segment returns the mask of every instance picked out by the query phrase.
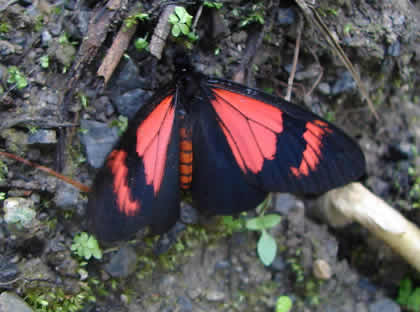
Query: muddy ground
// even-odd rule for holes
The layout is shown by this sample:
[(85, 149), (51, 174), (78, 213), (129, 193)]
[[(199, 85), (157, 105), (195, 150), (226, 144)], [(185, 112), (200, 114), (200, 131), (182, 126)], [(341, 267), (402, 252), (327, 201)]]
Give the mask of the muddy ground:
[[(420, 225), (420, 139), (418, 74), (420, 50), (419, 25), (420, 8), (418, 2), (405, 0), (315, 1), (316, 11), (356, 68), (378, 114), (378, 120), (363, 98), (359, 88), (323, 36), (303, 14), (294, 1), (226, 1), (221, 8), (204, 6), (196, 28), (199, 41), (169, 35), (159, 62), (148, 51), (135, 49), (134, 40), (143, 37), (149, 43), (165, 5), (152, 1), (110, 1), (107, 8), (103, 2), (67, 0), (0, 0), (0, 149), (61, 172), (86, 185), (90, 185), (106, 154), (118, 138), (126, 122), (161, 85), (172, 80), (174, 50), (187, 42), (192, 48), (192, 61), (198, 70), (208, 75), (230, 79), (245, 77), (246, 84), (280, 96), (285, 96), (298, 34), (302, 29), (302, 38), (291, 101), (302, 105), (336, 124), (357, 140), (366, 155), (367, 177), (362, 181), (366, 186), (416, 224)], [(86, 218), (87, 195), (70, 185), (20, 162), (1, 156), (0, 161), (0, 193), (3, 208), (0, 214), (0, 311), (275, 311), (279, 296), (288, 296), (293, 302), (292, 311), (344, 312), (349, 311), (416, 311), (415, 303), (411, 308), (397, 300), (401, 281), (407, 277), (415, 287), (420, 285), (419, 275), (389, 248), (356, 223), (339, 229), (329, 227), (312, 206), (313, 201), (284, 194), (275, 195), (271, 211), (282, 216), (280, 224), (270, 230), (278, 246), (277, 256), (270, 266), (263, 266), (256, 252), (258, 233), (242, 229), (237, 231), (220, 218), (204, 219), (187, 203), (183, 204), (183, 217), (170, 232), (160, 237), (152, 237), (142, 230), (134, 240), (111, 245), (101, 244), (103, 258), (84, 260), (71, 249), (76, 234), (90, 231)], [(148, 17), (137, 14), (137, 29), (105, 89), (96, 72), (124, 21), (135, 12), (139, 2)], [(89, 24), (104, 17), (111, 15), (87, 50)], [(197, 16), (201, 4), (194, 2), (182, 3), (193, 17)], [(316, 274), (313, 269), (323, 260), (327, 268)], [(254, 216), (256, 212), (249, 212), (242, 220)]]

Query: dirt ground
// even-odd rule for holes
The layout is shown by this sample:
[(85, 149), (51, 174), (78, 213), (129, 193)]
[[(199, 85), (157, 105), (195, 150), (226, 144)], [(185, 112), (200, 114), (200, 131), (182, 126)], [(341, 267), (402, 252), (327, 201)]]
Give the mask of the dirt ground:
[[(367, 174), (363, 184), (414, 223), (420, 226), (420, 94), (418, 69), (420, 58), (420, 4), (416, 1), (400, 0), (314, 1), (314, 10), (355, 67), (379, 117), (375, 118), (358, 86), (321, 31), (306, 17), (295, 1), (223, 1), (223, 7), (202, 6), (198, 1), (179, 2), (197, 22), (195, 32), (198, 40), (172, 34), (161, 40), (162, 56), (159, 61), (149, 53), (155, 46), (140, 50), (133, 44), (149, 43), (166, 6), (158, 1), (0, 0), (0, 149), (58, 171), (86, 185), (91, 185), (95, 174), (131, 116), (162, 86), (173, 79), (173, 56), (178, 46), (188, 44), (195, 69), (208, 75), (243, 81), (247, 85), (284, 97), (291, 72), (296, 72), (291, 101), (304, 106), (340, 127), (358, 142), (366, 156)], [(103, 259), (84, 259), (71, 250), (76, 233), (89, 231), (86, 215), (87, 194), (58, 179), (15, 160), (0, 156), (0, 197), (3, 208), (0, 213), (0, 311), (277, 311), (288, 311), (275, 308), (279, 297), (288, 296), (294, 304), (290, 311), (361, 312), (420, 311), (420, 304), (409, 307), (398, 299), (402, 281), (408, 278), (415, 289), (420, 283), (419, 274), (383, 243), (357, 224), (335, 229), (328, 225), (310, 199), (275, 193), (270, 213), (282, 215), (281, 223), (269, 230), (277, 244), (277, 255), (272, 265), (264, 266), (257, 255), (258, 233), (229, 225), (220, 217), (205, 220), (187, 203), (183, 203), (181, 220), (171, 231), (159, 237), (151, 237), (142, 230), (133, 241), (102, 245)], [(105, 87), (97, 72), (108, 53), (117, 67)], [(298, 35), (302, 34), (296, 69), (292, 65)], [(129, 39), (127, 47), (119, 41), (118, 32)], [(249, 212), (242, 220), (255, 216), (256, 212)], [(14, 213), (5, 204), (20, 208)], [(322, 272), (313, 273), (321, 265)], [(115, 41), (118, 46), (108, 50)]]

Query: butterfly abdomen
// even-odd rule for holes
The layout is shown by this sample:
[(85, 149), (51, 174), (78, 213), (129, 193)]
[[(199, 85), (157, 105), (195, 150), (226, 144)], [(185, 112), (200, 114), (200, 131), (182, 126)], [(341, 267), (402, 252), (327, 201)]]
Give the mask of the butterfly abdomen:
[(189, 190), (191, 186), (192, 178), (192, 169), (193, 155), (192, 146), (191, 135), (184, 127), (180, 127), (180, 160), (179, 169), (180, 185), (181, 189), (185, 190)]

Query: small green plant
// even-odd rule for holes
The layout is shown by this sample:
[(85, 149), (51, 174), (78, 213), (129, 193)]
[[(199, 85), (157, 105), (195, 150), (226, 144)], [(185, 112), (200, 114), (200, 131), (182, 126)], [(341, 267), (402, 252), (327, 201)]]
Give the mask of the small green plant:
[(26, 127), (28, 130), (30, 134), (34, 134), (38, 131), (38, 127), (34, 125), (27, 125)]
[(70, 43), (67, 33), (64, 32), (59, 36), (58, 41), (59, 43), (64, 45), (65, 44), (70, 44)]
[(59, 36), (58, 41), (61, 45), (73, 45), (73, 46), (77, 45), (77, 41), (70, 41), (70, 40), (67, 33), (65, 32), (64, 32)]
[(265, 8), (263, 3), (257, 3), (259, 4), (254, 4), (251, 9), (252, 12), (246, 18), (241, 21), (239, 25), (240, 27), (244, 27), (249, 24), (253, 23), (257, 23), (262, 25), (265, 23), (264, 16), (264, 8)]
[(225, 228), (225, 230), (229, 235), (233, 233), (234, 232), (238, 232), (243, 230), (244, 228), (244, 221), (240, 218), (235, 218), (232, 216), (225, 216), (223, 217), (222, 218), (223, 225)]
[(325, 119), (330, 122), (334, 122), (336, 119), (335, 112), (333, 111), (327, 111), (324, 116)]
[(287, 312), (291, 311), (293, 304), (292, 300), (287, 296), (281, 296), (277, 299), (275, 312)]
[(85, 109), (88, 107), (88, 99), (86, 95), (84, 93), (80, 92), (79, 94), (78, 92), (78, 96), (82, 107)]
[(80, 283), (81, 289), (77, 294), (72, 295), (65, 293), (62, 288), (55, 287), (53, 288), (39, 287), (31, 289), (26, 293), (25, 300), (31, 307), (34, 312), (72, 312), (81, 311), (85, 307), (88, 302), (95, 302), (96, 299), (90, 286), (85, 283)]
[(0, 181), (4, 181), (2, 180), (6, 179), (8, 172), (8, 167), (6, 163), (4, 163), (1, 159), (0, 161)]
[(299, 282), (299, 283), (304, 281), (305, 277), (304, 272), (302, 267), (299, 263), (299, 257), (301, 252), (300, 250), (296, 250), (296, 258), (294, 257), (287, 260), (287, 264), (288, 262), (290, 266), (296, 277), (296, 281)]
[[(262, 233), (261, 234), (257, 244), (257, 252), (259, 257), (263, 264), (267, 266), (271, 264), (274, 260), (277, 252), (277, 245), (275, 239), (269, 234), (267, 230), (277, 225), (281, 220), (281, 216), (274, 214), (267, 215), (263, 215), (247, 220), (246, 227), (248, 230), (259, 231)], [(269, 197), (256, 209), (259, 210), (261, 206), (266, 206), (271, 197)]]
[(141, 38), (137, 38), (134, 43), (135, 47), (138, 51), (146, 50), (147, 51), (149, 47), (149, 42), (148, 44), (147, 38), (148, 36), (146, 35), (145, 37)]
[(353, 24), (349, 23), (348, 23), (344, 25), (343, 32), (345, 36), (351, 35), (350, 34), (353, 28)]
[(118, 119), (111, 121), (111, 127), (117, 127), (119, 135), (123, 134), (126, 130), (128, 126), (128, 118), (122, 115), (118, 116)]
[[(408, 167), (408, 174), (413, 182), (412, 186), (409, 192), (409, 198), (412, 204), (412, 207), (416, 209), (420, 207), (420, 175), (415, 165)], [(411, 149), (415, 160), (418, 156), (418, 152), (416, 148), (417, 147), (413, 145)]]
[(4, 192), (0, 192), (0, 200), (4, 200), (6, 197), (6, 193)]
[(41, 14), (37, 16), (35, 20), (34, 28), (35, 32), (37, 32), (41, 31), (44, 26), (45, 21), (45, 17)]
[(192, 16), (186, 11), (184, 7), (176, 6), (174, 12), (169, 17), (169, 22), (173, 25), (171, 32), (174, 37), (178, 37), (184, 34), (189, 40), (194, 41), (198, 39), (198, 36), (191, 30)]
[(87, 260), (89, 260), (92, 256), (97, 259), (102, 259), (102, 252), (99, 246), (98, 242), (94, 236), (90, 236), (87, 232), (83, 232), (78, 234), (74, 237), (73, 242), (71, 249), (75, 254)]
[(1, 23), (0, 24), (0, 33), (7, 33), (9, 32), (11, 27), (10, 24), (6, 23), (7, 22), (3, 22)]
[(130, 28), (135, 25), (140, 21), (141, 22), (148, 20), (150, 17), (147, 13), (139, 12), (137, 14), (131, 15), (126, 18), (124, 23), (127, 28)]
[(223, 5), (223, 3), (215, 1), (204, 1), (203, 5), (207, 7), (212, 8), (220, 9)]
[(398, 296), (396, 301), (402, 306), (409, 310), (409, 311), (418, 312), (420, 311), (420, 288), (418, 287), (414, 289), (411, 280), (408, 278), (406, 278), (401, 281), (399, 289)]
[(10, 84), (15, 84), (18, 90), (25, 88), (28, 84), (26, 77), (22, 74), (16, 66), (10, 66), (8, 69), (8, 74), (9, 74), (7, 82)]
[(41, 56), (39, 60), (40, 62), (40, 66), (45, 69), (47, 69), (49, 66), (49, 57), (48, 55), (45, 55)]

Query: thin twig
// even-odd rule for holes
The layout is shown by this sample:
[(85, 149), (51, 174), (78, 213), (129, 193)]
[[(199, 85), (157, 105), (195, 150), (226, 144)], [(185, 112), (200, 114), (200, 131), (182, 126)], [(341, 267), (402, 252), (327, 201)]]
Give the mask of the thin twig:
[(293, 84), (294, 79), (296, 71), (297, 63), (299, 54), (301, 39), (303, 27), (304, 24), (303, 19), (299, 13), (299, 19), (297, 32), (297, 36), (294, 54), (292, 67), (290, 75), (288, 81), (288, 85), (287, 92), (285, 98), (288, 101), (292, 100), (291, 99), (291, 95)]
[(201, 16), (203, 8), (203, 4), (201, 4), (194, 18), (194, 23), (193, 21), (192, 28), (193, 32), (195, 32), (195, 29), (197, 25), (198, 21)]
[(359, 91), (367, 102), (370, 110), (376, 119), (379, 119), (379, 117), (370, 98), (367, 90), (365, 86), (362, 82), (359, 73), (358, 73), (340, 45), (337, 40), (331, 33), (326, 25), (315, 9), (315, 8), (308, 6), (304, 0), (296, 0), (296, 2), (302, 10), (311, 23), (316, 26), (317, 29), (321, 31), (322, 34), (335, 53), (336, 53), (344, 65), (351, 74), (357, 85), (359, 89)]
[(35, 168), (45, 172), (56, 177), (61, 180), (72, 185), (78, 189), (83, 192), (89, 192), (90, 188), (89, 187), (74, 180), (55, 171), (49, 168), (35, 163), (18, 156), (7, 152), (0, 151), (0, 156), (3, 156), (18, 161)]
[(304, 95), (306, 96), (310, 96), (315, 89), (317, 87), (321, 80), (323, 76), (323, 69), (321, 68), (320, 74), (318, 76), (316, 80), (310, 89), (307, 94)]

